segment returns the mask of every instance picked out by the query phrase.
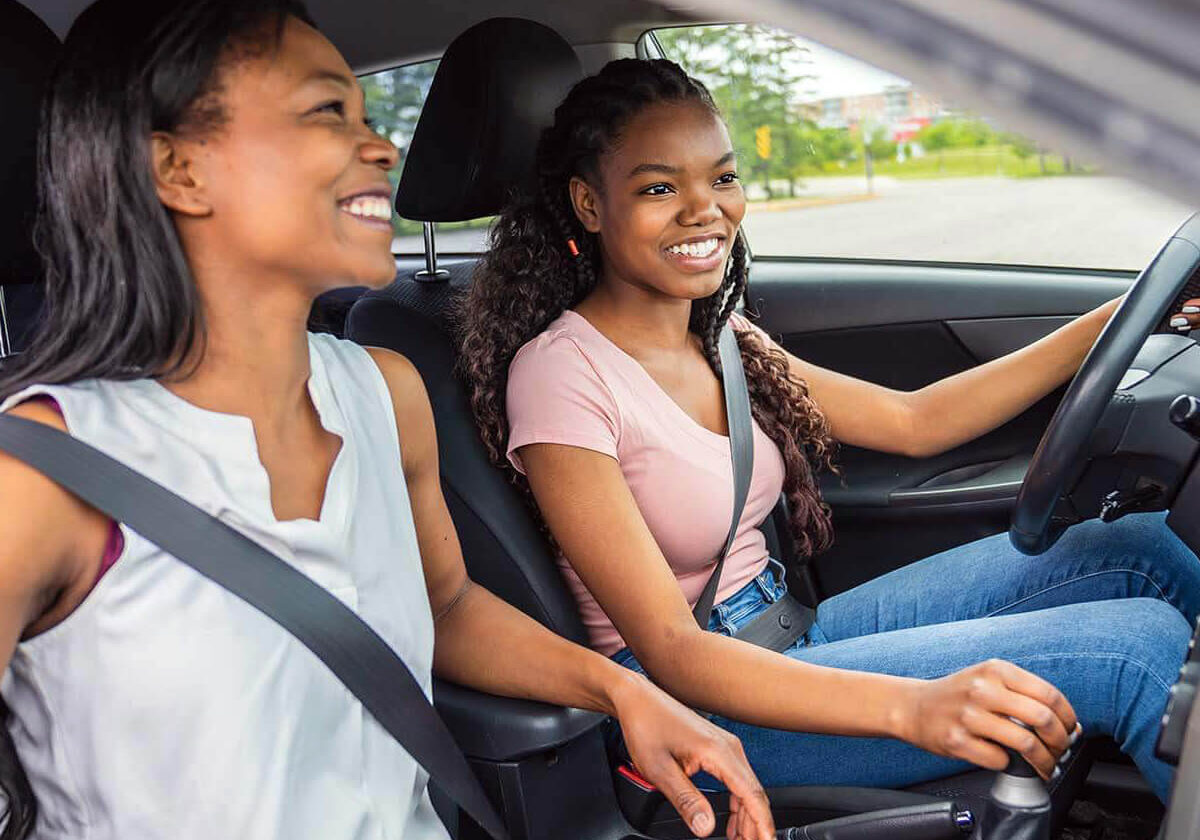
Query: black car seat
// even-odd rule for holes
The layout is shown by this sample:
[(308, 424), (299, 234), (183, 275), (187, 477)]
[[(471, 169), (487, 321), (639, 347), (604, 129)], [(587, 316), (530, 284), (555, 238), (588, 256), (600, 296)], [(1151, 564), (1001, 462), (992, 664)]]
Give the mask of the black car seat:
[[(538, 132), (551, 121), (554, 107), (583, 72), (573, 49), (553, 31), (529, 20), (493, 19), (466, 30), (446, 51), (433, 82), (410, 147), (396, 198), (396, 210), (405, 218), (428, 222), (460, 221), (499, 213), (514, 189), (530, 180)], [(446, 275), (432, 279), (407, 271), (386, 288), (366, 294), (351, 308), (345, 335), (360, 344), (390, 348), (407, 356), (423, 374), (435, 412), (444, 489), (472, 578), (550, 628), (576, 642), (587, 643), (576, 607), (558, 572), (551, 551), (517, 491), (488, 460), (455, 370), (456, 352), (451, 336), (451, 303), (470, 283), (475, 260), (442, 263)], [(911, 792), (826, 789), (828, 801), (814, 805), (812, 789), (791, 788), (770, 791), (781, 824), (928, 801), (930, 796), (955, 799), (978, 808), (993, 780), (991, 772), (974, 771), (914, 787)], [(657, 836), (686, 836), (670, 807), (664, 801), (637, 814), (626, 813), (637, 828)], [(1089, 760), (1076, 760), (1055, 791), (1056, 810), (1064, 814), (1082, 782)], [(719, 812), (725, 802), (714, 796)]]
[(0, 0), (0, 102), (4, 115), (4, 129), (0, 134), (0, 306), (0, 356), (24, 347), (41, 301), (40, 266), (31, 241), (31, 227), (36, 204), (36, 174), (37, 138), (41, 98), (61, 45), (58, 39), (40, 18), (16, 0)]

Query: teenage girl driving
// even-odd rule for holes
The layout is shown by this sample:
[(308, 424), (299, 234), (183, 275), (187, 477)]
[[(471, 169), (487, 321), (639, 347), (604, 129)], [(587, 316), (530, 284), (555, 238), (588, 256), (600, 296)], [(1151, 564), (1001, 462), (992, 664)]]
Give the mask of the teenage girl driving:
[[(968, 763), (1002, 769), (1005, 745), (1020, 751), (1047, 777), (1079, 732), (1112, 735), (1162, 798), (1167, 795), (1171, 769), (1154, 756), (1155, 733), (1200, 605), (1200, 563), (1155, 514), (1077, 526), (1042, 558), (1019, 555), (1001, 534), (933, 556), (819, 603), (812, 628), (785, 651), (773, 652), (730, 637), (783, 595), (785, 584), (758, 528), (783, 490), (790, 504), (793, 533), (802, 552), (817, 553), (833, 540), (829, 509), (820, 498), (815, 475), (831, 464), (837, 442), (918, 458), (940, 453), (998, 427), (1071, 378), (1118, 302), (1109, 302), (1024, 349), (910, 393), (897, 392), (817, 367), (791, 355), (734, 310), (748, 281), (746, 251), (739, 228), (747, 206), (730, 137), (707, 90), (671, 62), (619, 60), (573, 87), (540, 139), (536, 189), (500, 216), (464, 309), (463, 365), (480, 429), (493, 457), (520, 473), (562, 554), (562, 568), (597, 650), (640, 672), (740, 737), (763, 783), (901, 786), (958, 772)], [(753, 481), (706, 633), (691, 613), (725, 538), (734, 493), (716, 342), (727, 321), (736, 329), (756, 422)]]
[[(397, 165), (397, 150), (367, 123), (362, 91), (346, 63), (297, 2), (99, 0), (75, 22), (49, 92), (40, 151), (40, 244), (47, 263), (47, 318), (34, 344), (0, 380), (3, 410), (67, 431), (165, 485), (279, 555), (353, 607), (401, 656), (428, 693), (432, 673), (484, 691), (600, 710), (620, 718), (638, 768), (664, 790), (698, 834), (711, 833), (714, 814), (686, 777), (700, 769), (717, 774), (736, 792), (730, 833), (745, 840), (773, 838), (769, 808), (737, 742), (630, 671), (556, 636), (468, 580), (442, 493), (430, 406), (419, 375), (404, 357), (306, 332), (306, 318), (317, 295), (340, 285), (386, 285), (394, 276), (388, 171)], [(10, 668), (4, 691), (15, 750), (0, 749), (10, 813), (3, 837), (174, 838), (444, 838), (426, 791), (426, 775), (301, 644), (256, 610), (19, 462), (0, 456), (0, 661)]]

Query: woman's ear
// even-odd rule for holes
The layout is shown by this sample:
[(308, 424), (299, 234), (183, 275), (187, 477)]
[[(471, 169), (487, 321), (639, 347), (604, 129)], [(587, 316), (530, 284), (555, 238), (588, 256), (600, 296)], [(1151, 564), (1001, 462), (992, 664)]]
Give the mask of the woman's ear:
[(211, 215), (212, 210), (202, 178), (198, 176), (197, 169), (191, 156), (193, 144), (166, 132), (155, 132), (151, 137), (151, 165), (157, 193), (161, 201), (169, 210), (188, 216), (198, 217)]
[(595, 234), (600, 232), (600, 218), (598, 208), (598, 198), (597, 191), (581, 177), (573, 176), (569, 183), (569, 191), (574, 211), (576, 216), (587, 232)]

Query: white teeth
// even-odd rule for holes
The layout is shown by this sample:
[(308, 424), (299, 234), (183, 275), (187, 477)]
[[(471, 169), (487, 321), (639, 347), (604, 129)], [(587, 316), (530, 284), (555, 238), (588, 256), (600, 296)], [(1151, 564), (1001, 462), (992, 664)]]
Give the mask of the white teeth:
[(350, 214), (359, 217), (383, 221), (391, 221), (391, 208), (389, 199), (378, 196), (359, 196), (342, 205), (343, 209)]
[(703, 258), (711, 255), (718, 249), (720, 242), (716, 237), (700, 242), (686, 243), (673, 246), (667, 249), (669, 252), (696, 258)]

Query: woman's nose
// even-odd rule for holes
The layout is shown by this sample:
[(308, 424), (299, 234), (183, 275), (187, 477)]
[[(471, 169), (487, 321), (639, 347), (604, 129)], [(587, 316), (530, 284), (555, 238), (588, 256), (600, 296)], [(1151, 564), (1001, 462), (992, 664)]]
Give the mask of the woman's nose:
[(360, 146), (360, 153), (364, 162), (381, 167), (386, 170), (392, 170), (399, 162), (399, 152), (397, 148), (389, 139), (378, 134), (371, 128), (364, 126), (365, 130), (369, 132), (371, 136)]

